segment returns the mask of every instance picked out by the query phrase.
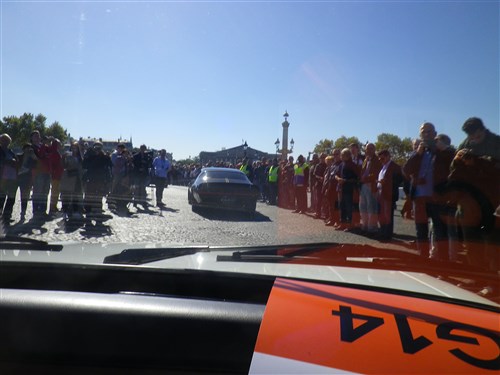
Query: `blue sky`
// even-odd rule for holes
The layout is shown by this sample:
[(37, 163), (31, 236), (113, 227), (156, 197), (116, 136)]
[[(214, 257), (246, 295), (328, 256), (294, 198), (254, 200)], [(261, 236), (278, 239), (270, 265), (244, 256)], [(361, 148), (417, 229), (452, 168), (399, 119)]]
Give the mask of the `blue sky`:
[(323, 138), (335, 139), (343, 135), (374, 141), (378, 134), (385, 132), (414, 138), (422, 121), (432, 121), (439, 132), (448, 134), (455, 145), (462, 141), (461, 125), (469, 116), (479, 116), (492, 131), (499, 133), (500, 1), (273, 1), (196, 1), (139, 1), (1, 1), (1, 116), (44, 113), (50, 123), (58, 120), (74, 137), (133, 138), (134, 144), (167, 149), (177, 159), (239, 145), (245, 139), (250, 147), (274, 153), (276, 137), (281, 139), (281, 123), (286, 109), (290, 115), (289, 137), (295, 139), (295, 155), (306, 154)]

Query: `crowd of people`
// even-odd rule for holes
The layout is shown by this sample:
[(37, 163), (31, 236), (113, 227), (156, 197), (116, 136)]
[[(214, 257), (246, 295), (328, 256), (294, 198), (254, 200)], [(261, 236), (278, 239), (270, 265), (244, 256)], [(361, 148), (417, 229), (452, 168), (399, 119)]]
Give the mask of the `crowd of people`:
[[(314, 154), (308, 162), (302, 154), (295, 158), (251, 161), (246, 158), (236, 165), (221, 163), (210, 163), (205, 166), (239, 168), (260, 189), (262, 201), (301, 214), (310, 213), (315, 219), (323, 219), (325, 225), (337, 230), (357, 232), (383, 241), (391, 241), (394, 233), (394, 215), (400, 187), (404, 189), (406, 198), (401, 212), (401, 216), (415, 221), (416, 247), (421, 256), (438, 260), (455, 261), (465, 247), (469, 263), (482, 268), (498, 270), (500, 185), (500, 136), (487, 129), (479, 118), (472, 117), (461, 126), (467, 137), (455, 150), (451, 145), (451, 138), (444, 134), (439, 134), (432, 123), (426, 122), (420, 126), (419, 135), (413, 142), (413, 153), (402, 166), (392, 160), (390, 151), (386, 149), (377, 150), (375, 144), (368, 143), (362, 147), (354, 143), (343, 149), (334, 149), (329, 153)], [(121, 143), (112, 154), (104, 152), (101, 143), (96, 142), (91, 148), (75, 141), (67, 152), (56, 138), (42, 136), (38, 131), (34, 131), (18, 156), (10, 149), (11, 137), (7, 134), (0, 135), (0, 209), (3, 226), (9, 226), (13, 221), (12, 214), (18, 188), (21, 211), (20, 221), (25, 221), (28, 203), (31, 199), (33, 219), (45, 219), (61, 212), (66, 219), (98, 216), (103, 213), (103, 197), (111, 210), (127, 213), (129, 203), (147, 210), (149, 206), (145, 187), (152, 183), (156, 186), (156, 206), (163, 207), (163, 191), (171, 180), (181, 183), (194, 179), (201, 171), (202, 165), (172, 166), (163, 149), (155, 156), (143, 144), (137, 153), (132, 153)], [(57, 207), (61, 200), (61, 211)]]
[[(33, 131), (30, 136), (30, 142), (23, 145), (21, 154), (14, 153), (10, 147), (12, 140), (8, 134), (0, 134), (0, 209), (3, 226), (8, 227), (14, 220), (12, 214), (18, 190), (21, 210), (20, 222), (26, 221), (28, 202), (32, 200), (32, 214), (34, 220), (43, 220), (60, 214), (67, 220), (88, 217), (97, 217), (103, 213), (103, 198), (105, 198), (109, 208), (120, 213), (128, 213), (128, 204), (141, 205), (145, 210), (149, 208), (145, 187), (153, 181), (156, 188), (156, 206), (163, 207), (163, 191), (168, 182), (167, 176), (171, 168), (171, 162), (167, 159), (165, 149), (161, 150), (158, 155), (153, 155), (143, 144), (137, 153), (132, 153), (122, 144), (118, 144), (115, 151), (111, 153), (105, 152), (101, 143), (96, 141), (90, 148), (87, 143), (73, 142), (67, 151), (58, 139), (41, 135), (39, 131)], [(57, 206), (60, 200), (62, 209)]]
[(451, 138), (445, 134), (439, 134), (432, 123), (426, 122), (420, 126), (419, 135), (413, 142), (413, 153), (402, 166), (392, 160), (390, 151), (386, 149), (376, 150), (374, 143), (367, 143), (363, 148), (354, 143), (343, 149), (335, 149), (328, 153), (314, 154), (309, 162), (300, 154), (295, 161), (291, 155), (287, 160), (275, 159), (269, 162), (265, 159), (251, 163), (245, 159), (238, 166), (260, 190), (262, 201), (303, 214), (309, 213), (315, 218), (324, 220), (326, 225), (336, 230), (351, 231), (384, 241), (392, 240), (394, 233), (394, 214), (402, 186), (405, 193), (405, 201), (400, 214), (405, 218), (415, 220), (416, 248), (422, 257), (445, 261), (457, 261), (459, 253), (466, 253), (468, 262), (481, 268), (497, 270), (500, 245), (499, 217), (500, 203), (500, 136), (487, 129), (481, 119), (473, 117), (467, 120), (462, 127), (467, 137), (455, 150), (451, 145)]

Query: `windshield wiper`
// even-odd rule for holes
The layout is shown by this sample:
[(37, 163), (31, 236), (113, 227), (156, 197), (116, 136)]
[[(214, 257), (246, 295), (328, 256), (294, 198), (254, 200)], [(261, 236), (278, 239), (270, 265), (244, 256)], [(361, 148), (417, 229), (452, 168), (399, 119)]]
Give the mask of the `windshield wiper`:
[(322, 243), (295, 244), (277, 245), (257, 246), (241, 248), (230, 255), (217, 255), (217, 261), (257, 261), (260, 259), (263, 261), (269, 261), (274, 260), (278, 261), (302, 257), (321, 250), (334, 248), (343, 245), (338, 243), (320, 242)]
[(135, 265), (139, 265), (162, 260), (188, 255), (191, 255), (203, 251), (208, 251), (208, 246), (198, 246), (200, 247), (172, 248), (148, 248), (126, 249), (121, 252), (121, 253), (108, 256), (104, 259), (104, 264), (116, 264)]
[(148, 248), (124, 249), (121, 253), (108, 256), (104, 259), (104, 264), (116, 264), (137, 265), (146, 264), (152, 262), (174, 258), (187, 255), (191, 255), (200, 252), (208, 252), (212, 250), (233, 250), (236, 248), (240, 249), (233, 254), (240, 252), (247, 254), (257, 253), (262, 254), (266, 253), (270, 255), (275, 254), (279, 251), (292, 250), (294, 255), (299, 255), (319, 248), (336, 246), (336, 243), (318, 243), (320, 244), (296, 245), (254, 246), (248, 247), (222, 246), (214, 246), (216, 247), (206, 246), (174, 247), (168, 248)]
[(114, 264), (137, 265), (189, 255), (200, 252), (221, 251), (233, 251), (227, 255), (217, 255), (217, 262), (244, 262), (285, 263), (362, 268), (420, 272), (448, 277), (465, 277), (480, 280), (498, 278), (497, 274), (467, 265), (458, 263), (425, 259), (414, 253), (393, 249), (385, 249), (363, 244), (319, 243), (305, 244), (270, 245), (245, 247), (223, 246), (176, 247), (168, 248), (147, 248), (127, 249), (118, 254), (109, 256), (104, 259), (104, 264)]
[(398, 259), (406, 261), (418, 259), (422, 259), (418, 256), (407, 252), (399, 252), (395, 250), (384, 249), (362, 244), (347, 244), (323, 242), (321, 243), (277, 245), (247, 248), (242, 248), (234, 252), (230, 255), (218, 255), (217, 261), (266, 262), (272, 261), (281, 262), (301, 260), (315, 260), (334, 263), (352, 261), (356, 259), (362, 260), (378, 258), (383, 259)]
[(226, 262), (285, 263), (309, 265), (336, 266), (404, 271), (421, 272), (446, 278), (461, 277), (471, 278), (477, 281), (484, 280), (498, 280), (498, 274), (465, 264), (453, 262), (432, 260), (423, 258), (419, 255), (409, 252), (399, 250), (378, 248), (370, 245), (361, 244), (318, 243), (314, 244), (281, 245), (265, 247), (258, 249), (236, 251), (229, 255), (217, 255), (217, 261)]
[(63, 245), (51, 244), (45, 241), (41, 241), (39, 240), (22, 237), (9, 236), (5, 236), (0, 238), (0, 250), (24, 250), (47, 251), (60, 251), (63, 249)]

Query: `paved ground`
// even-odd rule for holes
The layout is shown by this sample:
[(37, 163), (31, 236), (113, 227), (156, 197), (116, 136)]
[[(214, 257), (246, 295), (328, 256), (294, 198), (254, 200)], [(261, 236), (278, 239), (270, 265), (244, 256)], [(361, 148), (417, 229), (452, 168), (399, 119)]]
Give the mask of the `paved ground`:
[[(104, 217), (98, 220), (82, 220), (66, 223), (61, 216), (42, 222), (30, 220), (23, 223), (19, 223), (19, 204), (16, 205), (13, 217), (15, 221), (9, 229), (7, 233), (52, 242), (61, 242), (72, 241), (92, 243), (125, 242), (129, 243), (150, 242), (163, 242), (173, 245), (259, 245), (283, 243), (328, 242), (379, 244), (384, 247), (405, 249), (410, 248), (409, 241), (414, 240), (414, 227), (413, 222), (401, 219), (399, 212), (395, 213), (395, 241), (389, 244), (382, 244), (364, 236), (335, 230), (325, 226), (322, 220), (316, 220), (306, 215), (293, 214), (290, 210), (282, 209), (262, 203), (258, 203), (256, 216), (252, 218), (245, 214), (205, 211), (194, 213), (187, 202), (187, 187), (177, 186), (170, 186), (164, 193), (165, 208), (152, 207), (148, 210), (137, 209), (130, 205), (130, 215), (118, 215), (106, 209)], [(148, 194), (150, 198), (154, 196), (154, 191), (148, 187)], [(31, 218), (30, 210), (26, 218)], [(154, 198), (149, 202), (154, 204)]]

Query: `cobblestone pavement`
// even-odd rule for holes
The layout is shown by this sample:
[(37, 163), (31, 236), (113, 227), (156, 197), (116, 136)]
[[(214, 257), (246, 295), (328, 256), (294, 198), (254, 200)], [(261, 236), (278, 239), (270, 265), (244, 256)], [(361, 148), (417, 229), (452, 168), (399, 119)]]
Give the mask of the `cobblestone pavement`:
[[(148, 196), (151, 207), (147, 210), (129, 204), (129, 215), (117, 214), (108, 210), (106, 204), (103, 217), (97, 220), (81, 219), (66, 223), (61, 215), (42, 222), (31, 220), (20, 222), (19, 202), (17, 200), (13, 216), (14, 221), (8, 229), (7, 234), (52, 242), (107, 243), (138, 243), (159, 242), (175, 245), (260, 245), (283, 243), (330, 242), (378, 244), (378, 241), (360, 235), (338, 231), (324, 225), (323, 220), (316, 220), (307, 215), (294, 214), (290, 211), (261, 203), (257, 204), (257, 213), (254, 217), (244, 214), (229, 212), (203, 211), (195, 214), (187, 202), (187, 187), (179, 186), (169, 186), (164, 193), (165, 208), (154, 207), (154, 188), (148, 188)], [(414, 239), (414, 227), (413, 222), (401, 219), (399, 212), (395, 213), (395, 241), (379, 245), (388, 248), (411, 248), (410, 241)], [(31, 206), (26, 217), (31, 218)]]

